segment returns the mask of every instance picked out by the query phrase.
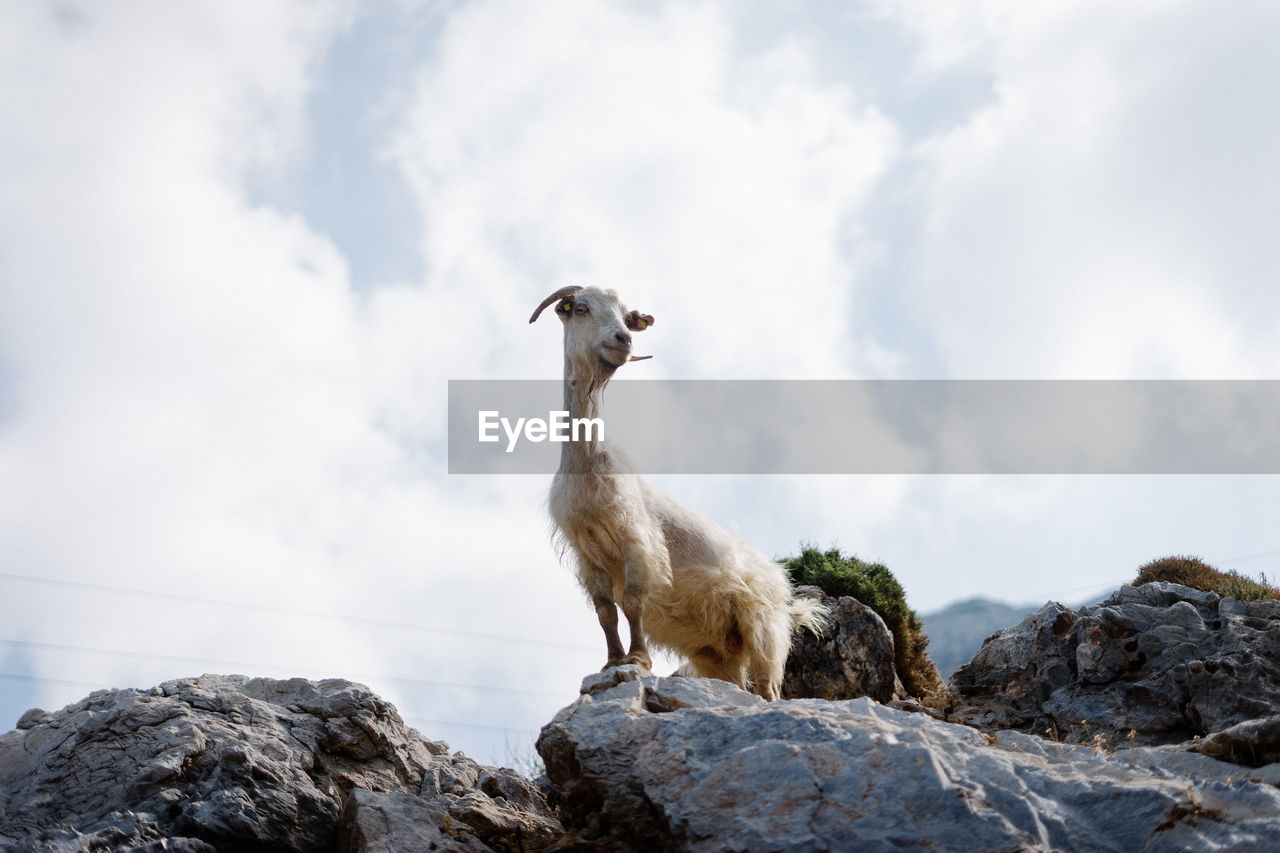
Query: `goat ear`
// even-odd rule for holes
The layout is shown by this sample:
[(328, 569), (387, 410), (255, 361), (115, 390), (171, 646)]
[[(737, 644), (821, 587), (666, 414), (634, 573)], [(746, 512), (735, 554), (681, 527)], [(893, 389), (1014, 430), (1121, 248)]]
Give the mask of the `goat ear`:
[(626, 327), (633, 331), (642, 331), (654, 324), (654, 319), (652, 315), (642, 314), (637, 310), (631, 310), (624, 318)]

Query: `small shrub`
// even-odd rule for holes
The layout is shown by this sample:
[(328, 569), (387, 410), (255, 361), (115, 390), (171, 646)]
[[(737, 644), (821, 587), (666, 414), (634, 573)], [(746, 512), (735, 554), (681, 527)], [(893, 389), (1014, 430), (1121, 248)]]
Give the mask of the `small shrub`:
[(1204, 591), (1211, 591), (1240, 600), (1280, 599), (1280, 589), (1270, 584), (1266, 575), (1262, 574), (1258, 581), (1233, 571), (1223, 572), (1194, 556), (1175, 555), (1153, 560), (1140, 567), (1133, 586), (1160, 581), (1172, 582)]
[(912, 696), (923, 698), (938, 694), (942, 685), (936, 667), (927, 654), (929, 639), (922, 631), (922, 624), (917, 614), (907, 606), (904, 590), (887, 567), (879, 563), (868, 563), (853, 556), (846, 557), (835, 547), (824, 552), (813, 546), (804, 544), (799, 556), (782, 558), (777, 561), (787, 570), (793, 585), (815, 585), (832, 597), (851, 596), (872, 609), (883, 619), (894, 637), (895, 649), (895, 666), (903, 685)]

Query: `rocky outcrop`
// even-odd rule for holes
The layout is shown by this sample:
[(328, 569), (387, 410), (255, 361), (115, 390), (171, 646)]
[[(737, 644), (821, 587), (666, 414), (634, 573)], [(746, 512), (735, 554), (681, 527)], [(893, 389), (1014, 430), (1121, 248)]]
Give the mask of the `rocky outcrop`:
[(954, 603), (940, 610), (922, 614), (923, 631), (929, 638), (928, 652), (943, 680), (949, 680), (958, 668), (972, 659), (988, 637), (1005, 628), (1016, 624), (1039, 605), (1020, 606), (982, 598), (975, 598)]
[(1280, 601), (1241, 601), (1169, 583), (1153, 583), (1138, 587), (1125, 587), (1099, 605), (1073, 610), (1051, 603), (988, 640), (973, 660), (958, 670), (952, 680), (957, 695), (949, 719), (990, 730), (1018, 729), (1072, 742), (1097, 742), (1110, 746), (1132, 744), (1171, 744), (1207, 738), (1198, 748), (1256, 766), (1280, 760), (1280, 717)]
[(803, 630), (795, 637), (787, 663), (782, 689), (783, 698), (815, 698), (838, 700), (868, 696), (882, 703), (907, 696), (895, 670), (894, 637), (884, 622), (870, 607), (851, 597), (829, 598), (818, 587), (800, 587), (797, 592), (819, 599), (830, 609), (830, 625), (819, 636)]
[(23, 716), (18, 729), (0, 737), (0, 850), (97, 851), (397, 851), (412, 850), (495, 851), (541, 849), (563, 833), (536, 787), (513, 771), (484, 767), (407, 727), (393, 707), (362, 686), (344, 681), (248, 679), (242, 676), (204, 676), (165, 683), (150, 690), (101, 691), (56, 713), (33, 711)]
[(696, 850), (1115, 850), (1266, 849), (1280, 834), (1280, 602), (1243, 602), (1164, 583), (1124, 589), (1100, 605), (1072, 610), (1051, 603), (990, 640), (955, 677), (951, 723), (934, 718), (942, 711), (897, 700), (892, 637), (879, 617), (852, 599), (832, 601), (833, 627), (821, 638), (802, 638), (787, 673), (787, 696), (814, 696), (770, 703), (722, 681), (652, 675), (633, 666), (588, 676), (576, 701), (558, 713), (537, 741), (549, 777), (542, 792), (513, 771), (481, 766), (408, 728), (389, 704), (352, 682), (201, 676), (145, 690), (102, 691), (58, 712), (31, 711), (0, 742), (0, 851), (353, 851)]
[(848, 701), (799, 700), (768, 703), (723, 681), (648, 676), (635, 667), (621, 667), (584, 680), (583, 695), (545, 727), (537, 744), (549, 777), (559, 789), (562, 819), (585, 850), (783, 851), (925, 849), (940, 851), (1039, 850), (1125, 851), (1136, 850), (1263, 849), (1280, 834), (1280, 766), (1248, 771), (1203, 755), (1166, 749), (1136, 748), (1111, 756), (1083, 746), (1058, 744), (1016, 732), (989, 737), (971, 728), (885, 707), (865, 698)]

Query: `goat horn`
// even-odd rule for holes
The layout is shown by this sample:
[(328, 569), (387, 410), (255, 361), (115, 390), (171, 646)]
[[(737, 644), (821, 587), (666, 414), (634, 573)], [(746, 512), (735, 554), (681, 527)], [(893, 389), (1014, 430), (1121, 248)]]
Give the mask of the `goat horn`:
[(583, 289), (583, 286), (567, 286), (561, 288), (546, 298), (542, 302), (533, 313), (529, 321), (531, 324), (536, 321), (543, 310), (551, 304), (568, 297)]

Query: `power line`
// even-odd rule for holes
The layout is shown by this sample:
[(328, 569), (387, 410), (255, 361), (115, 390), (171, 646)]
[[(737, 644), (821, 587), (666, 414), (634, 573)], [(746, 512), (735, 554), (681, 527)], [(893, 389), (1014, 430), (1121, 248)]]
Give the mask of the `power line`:
[(437, 720), (431, 720), (419, 718), (405, 718), (405, 721), (421, 731), (424, 726), (448, 726), (482, 730), (499, 731), (529, 735), (536, 735), (538, 730), (534, 729), (523, 729), (496, 725), (457, 721)]
[(60, 579), (36, 577), (5, 572), (0, 572), (0, 580), (84, 590), (118, 595), (151, 598), (286, 615), (327, 619), (455, 636), (584, 651), (594, 650), (593, 646), (453, 628), (443, 628), (416, 623), (345, 614), (338, 614), (250, 602), (243, 602), (150, 590), (144, 590)]
[(1280, 556), (1280, 550), (1270, 551), (1222, 560), (1217, 561), (1223, 564), (1240, 563), (1255, 560)]
[[(18, 640), (0, 639), (0, 644), (13, 647), (88, 654), (131, 659), (149, 659), (170, 662), (210, 664), (231, 667), (246, 667), (284, 671), (307, 671), (325, 674), (329, 677), (336, 677), (320, 667), (302, 666), (289, 666), (267, 663), (178, 656), (155, 653), (137, 652)], [(388, 681), (425, 686), (502, 692), (563, 698), (564, 693), (497, 685), (470, 684), (388, 675), (347, 674), (348, 680), (373, 681)]]
[[(466, 637), (578, 651), (596, 651), (594, 646), (474, 631), (443, 628), (416, 623), (345, 614), (337, 614), (249, 602), (237, 601), (52, 578), (45, 578), (0, 571), (0, 580), (124, 596), (187, 602), (212, 606), (396, 628), (460, 637)], [(0, 640), (4, 644), (12, 646), (163, 661), (285, 669), (269, 664), (167, 655), (14, 640)], [(447, 688), (483, 690), (563, 698), (565, 694), (496, 685), (477, 685), (393, 676), (363, 676), (359, 680), (380, 680)], [(420, 718), (405, 718), (412, 724), (425, 726), (447, 726), (487, 731), (497, 731), (525, 735), (536, 734), (535, 730), (457, 720), (432, 720)], [(117, 689), (117, 686), (93, 682), (0, 672), (1, 679), (83, 688), (91, 690)], [(297, 667), (301, 670), (322, 671), (312, 667)]]
[[(429, 726), (445, 726), (484, 730), (500, 731), (527, 735), (536, 734), (536, 730), (460, 721), (444, 720), (432, 720), (420, 718), (404, 718), (406, 722), (421, 730)], [(112, 689), (119, 690), (128, 688), (109, 687), (102, 684), (13, 673), (0, 672), (0, 679), (12, 680), (88, 688), (93, 690)]]
[(11, 680), (63, 685), (90, 689), (91, 690), (114, 689), (105, 684), (52, 678), (23, 674), (0, 672), (0, 678)]

